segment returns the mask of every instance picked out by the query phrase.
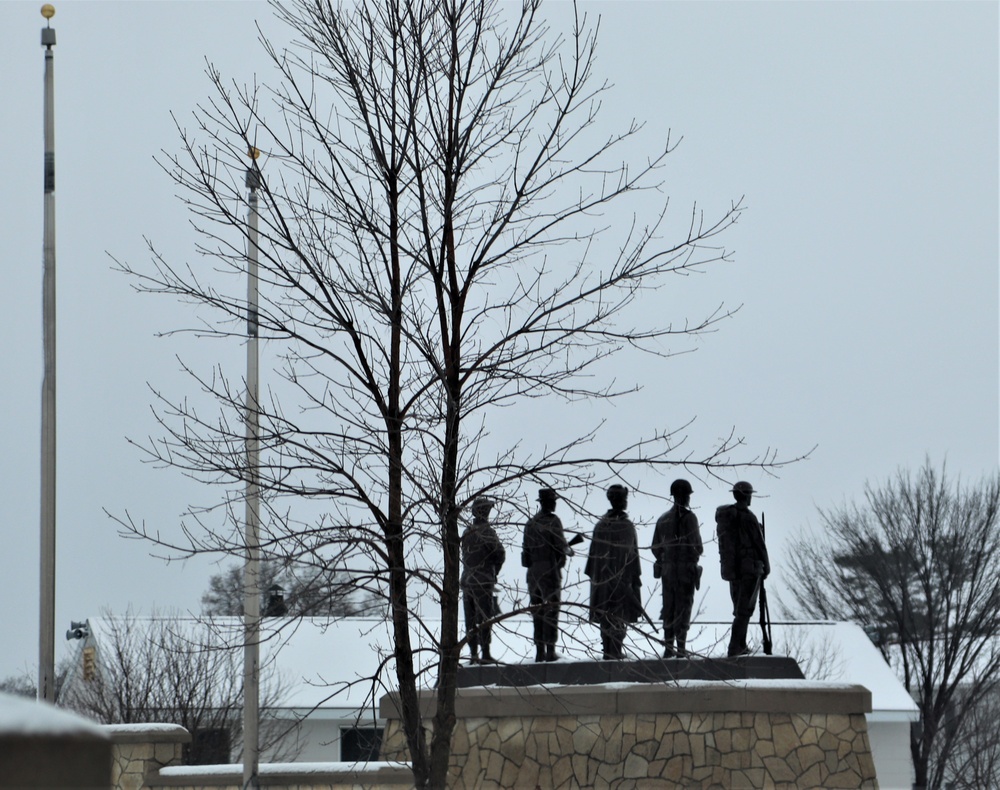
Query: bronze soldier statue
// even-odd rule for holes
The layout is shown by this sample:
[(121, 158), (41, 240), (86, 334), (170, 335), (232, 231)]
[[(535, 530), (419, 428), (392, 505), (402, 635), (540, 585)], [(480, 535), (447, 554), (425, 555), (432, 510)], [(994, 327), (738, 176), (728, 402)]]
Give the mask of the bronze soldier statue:
[(552, 488), (541, 488), (538, 495), (539, 510), (527, 523), (524, 530), (521, 558), (522, 567), (527, 568), (527, 582), (530, 604), (532, 608), (533, 636), (536, 652), (535, 662), (557, 661), (555, 646), (558, 640), (558, 624), (561, 595), (561, 572), (567, 557), (574, 553), (566, 541), (561, 521), (555, 512), (558, 495)]
[(689, 508), (692, 486), (686, 479), (677, 479), (670, 485), (670, 492), (675, 505), (659, 518), (655, 527), (652, 544), (654, 558), (654, 577), (662, 579), (662, 617), (665, 640), (664, 658), (686, 655), (686, 640), (691, 620), (695, 592), (700, 586), (701, 566), (697, 563), (704, 550), (698, 520)]
[(729, 582), (734, 609), (734, 618), (728, 650), (728, 656), (744, 655), (749, 653), (746, 642), (749, 621), (755, 609), (762, 582), (769, 575), (770, 565), (761, 527), (756, 517), (749, 508), (754, 490), (750, 483), (741, 481), (736, 483), (731, 491), (736, 503), (719, 507), (716, 512), (717, 532), (718, 536), (722, 578)]
[(608, 489), (607, 496), (612, 508), (599, 520), (594, 530), (585, 572), (591, 581), (590, 621), (600, 625), (603, 659), (620, 659), (624, 658), (623, 645), (628, 623), (637, 621), (642, 611), (641, 600), (641, 577), (636, 530), (626, 512), (628, 491), (624, 486), (615, 484)]
[(481, 662), (494, 662), (490, 653), (491, 625), (483, 624), (498, 613), (494, 593), (494, 589), (498, 574), (505, 560), (505, 551), (488, 519), (493, 506), (492, 500), (484, 496), (478, 496), (472, 505), (473, 522), (466, 529), (461, 538), (463, 569), (460, 582), (463, 593), (464, 610), (472, 663), (480, 663), (479, 647), (483, 647)]

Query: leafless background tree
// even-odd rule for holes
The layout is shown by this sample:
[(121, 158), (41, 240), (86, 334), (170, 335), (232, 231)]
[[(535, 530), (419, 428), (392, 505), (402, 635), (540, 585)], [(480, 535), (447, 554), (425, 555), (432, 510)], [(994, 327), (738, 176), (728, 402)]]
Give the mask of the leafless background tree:
[(795, 623), (772, 623), (775, 630), (774, 655), (793, 657), (797, 662), (807, 680), (836, 681), (842, 680), (845, 667), (842, 646), (823, 630), (822, 626), (812, 626)]
[[(37, 669), (10, 675), (0, 680), (0, 692), (34, 699), (38, 698), (37, 679)], [(55, 703), (60, 704), (62, 690), (68, 675), (73, 668), (71, 661), (66, 657), (57, 662), (55, 669)]]
[[(272, 560), (264, 560), (259, 566), (259, 585), (262, 592), (261, 611), (266, 616), (273, 615), (295, 617), (323, 617), (332, 618), (374, 614), (381, 606), (381, 599), (358, 588), (349, 574), (335, 569), (312, 567), (302, 562), (282, 563)], [(210, 577), (208, 590), (202, 595), (202, 614), (208, 616), (242, 616), (244, 604), (244, 567), (240, 564), (233, 564)], [(272, 588), (280, 586), (283, 611), (270, 613)]]
[[(961, 744), (971, 722), (982, 715), (976, 708), (980, 701), (993, 699), (1000, 683), (1000, 645), (996, 637), (1000, 620), (1000, 474), (968, 486), (948, 479), (944, 467), (938, 472), (928, 460), (916, 473), (902, 470), (881, 485), (866, 484), (863, 502), (821, 512), (825, 539), (801, 538), (794, 543), (788, 559), (794, 582), (791, 586), (794, 612), (807, 617), (855, 621), (865, 628), (918, 704), (921, 720), (911, 731), (911, 751), (918, 787), (936, 790), (957, 779), (968, 756)], [(989, 727), (998, 743), (996, 719)]]
[[(948, 772), (945, 786), (958, 790), (976, 790), (989, 787), (1000, 787), (1000, 692), (995, 689), (983, 697), (970, 701), (968, 716), (955, 733), (953, 750), (948, 759)], [(946, 727), (950, 724), (946, 716)]]
[[(233, 644), (233, 634), (214, 634), (211, 622), (154, 614), (143, 618), (131, 612), (117, 617), (105, 612), (100, 619), (105, 630), (101, 633), (92, 676), (85, 676), (81, 665), (72, 669), (59, 703), (104, 724), (149, 723), (176, 723), (189, 731), (193, 740), (184, 746), (184, 764), (224, 763), (240, 755), (242, 747), (242, 653), (239, 642)], [(261, 672), (262, 747), (281, 759), (293, 759), (300, 749), (293, 728), (269, 715), (287, 692), (273, 664), (265, 664)]]
[[(708, 331), (731, 313), (724, 305), (694, 318), (639, 307), (691, 273), (728, 259), (716, 238), (741, 217), (739, 201), (709, 217), (696, 207), (669, 213), (658, 175), (673, 147), (669, 139), (638, 166), (621, 161), (617, 151), (641, 129), (635, 121), (609, 132), (598, 123), (601, 95), (609, 87), (593, 75), (597, 27), (575, 13), (564, 32), (549, 28), (538, 0), (509, 4), (480, 0), (347, 3), (301, 0), (274, 8), (295, 38), (287, 49), (262, 39), (277, 73), (271, 86), (231, 84), (210, 67), (215, 96), (195, 112), (192, 132), (179, 122), (184, 152), (164, 162), (204, 239), (200, 250), (211, 263), (179, 265), (154, 254), (151, 268), (120, 264), (142, 291), (169, 294), (202, 307), (199, 335), (240, 340), (247, 324), (244, 172), (249, 164), (262, 187), (259, 332), (276, 361), (260, 411), (266, 554), (289, 561), (312, 557), (348, 570), (361, 588), (384, 596), (393, 626), (393, 662), (417, 787), (444, 786), (453, 727), (456, 672), (464, 642), (459, 630), (459, 541), (462, 511), (480, 493), (511, 500), (518, 487), (548, 485), (582, 494), (641, 468), (721, 475), (734, 467), (779, 465), (771, 452), (732, 458), (741, 441), (735, 433), (701, 454), (678, 447), (684, 437), (653, 421), (649, 436), (631, 436), (609, 448), (598, 419), (579, 413), (544, 441), (511, 439), (510, 426), (553, 398), (572, 404), (618, 398), (636, 388), (608, 363), (638, 352), (669, 357), (668, 341)], [(181, 541), (123, 517), (125, 529), (184, 553), (206, 551), (242, 554), (238, 507), (249, 472), (244, 451), (243, 380), (220, 367), (189, 373), (217, 410), (157, 393), (161, 434), (144, 447), (153, 459), (227, 488), (229, 495), (219, 512), (191, 509)], [(416, 702), (419, 684), (436, 689), (435, 713), (427, 723)], [(647, 213), (623, 224), (603, 218), (612, 204)], [(431, 613), (441, 628), (412, 628), (412, 620)], [(245, 159), (248, 146), (265, 152), (256, 163)]]

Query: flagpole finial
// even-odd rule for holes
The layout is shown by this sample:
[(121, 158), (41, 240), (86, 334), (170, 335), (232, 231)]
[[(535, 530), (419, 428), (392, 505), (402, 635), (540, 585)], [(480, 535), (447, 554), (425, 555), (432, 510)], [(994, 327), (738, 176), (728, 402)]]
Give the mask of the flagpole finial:
[(51, 18), (55, 15), (55, 7), (51, 4), (47, 3), (41, 6), (41, 15), (46, 19), (47, 23), (46, 27), (41, 30), (41, 44), (51, 53), (51, 49), (56, 43), (56, 34), (54, 29), (50, 25)]
[(261, 186), (260, 175), (254, 164), (260, 155), (260, 151), (257, 147), (250, 146), (247, 152), (252, 161), (251, 165), (246, 169), (246, 185), (252, 192)]

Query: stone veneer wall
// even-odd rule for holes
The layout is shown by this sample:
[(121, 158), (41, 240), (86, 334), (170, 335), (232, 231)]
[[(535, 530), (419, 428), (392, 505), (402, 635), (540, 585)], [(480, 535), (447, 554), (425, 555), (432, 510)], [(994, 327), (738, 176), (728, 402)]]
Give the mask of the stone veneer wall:
[[(191, 741), (191, 736), (182, 726), (163, 724), (142, 724), (138, 725), (114, 725), (102, 727), (112, 742), (112, 777), (111, 790), (143, 790), (168, 786), (176, 790), (243, 790), (242, 765), (208, 766), (180, 766), (183, 744)], [(326, 764), (261, 764), (259, 786), (273, 790), (401, 790), (413, 787), (412, 774), (408, 766), (376, 764), (361, 765), (332, 763)]]
[[(793, 681), (747, 681), (726, 683), (632, 684), (598, 687), (469, 688), (458, 691), (449, 787), (454, 788), (726, 788), (877, 788), (865, 716), (871, 709), (871, 694), (863, 687)], [(408, 755), (393, 694), (381, 700), (381, 715), (388, 720), (383, 739), (382, 759), (406, 759)], [(422, 702), (429, 712), (431, 697), (425, 692)]]
[(138, 724), (134, 725), (107, 725), (103, 727), (112, 742), (112, 790), (139, 790), (145, 786), (146, 777), (155, 775), (162, 767), (180, 764), (182, 756), (183, 744), (191, 742), (191, 737), (187, 730), (179, 725), (165, 724)]

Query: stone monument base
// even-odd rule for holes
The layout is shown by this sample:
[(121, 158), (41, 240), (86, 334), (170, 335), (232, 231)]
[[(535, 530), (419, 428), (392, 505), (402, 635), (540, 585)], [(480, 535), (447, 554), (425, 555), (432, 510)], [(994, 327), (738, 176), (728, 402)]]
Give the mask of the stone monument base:
[[(587, 686), (472, 687), (458, 689), (449, 788), (670, 788), (877, 788), (865, 714), (871, 710), (871, 693), (862, 686), (798, 680), (741, 680), (723, 681), (678, 681), (674, 683), (621, 683)], [(398, 695), (389, 693), (380, 702), (380, 715), (386, 720), (381, 759), (406, 761), (409, 755), (398, 717)], [(433, 691), (421, 692), (421, 703), (428, 718), (432, 711)]]

